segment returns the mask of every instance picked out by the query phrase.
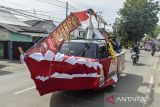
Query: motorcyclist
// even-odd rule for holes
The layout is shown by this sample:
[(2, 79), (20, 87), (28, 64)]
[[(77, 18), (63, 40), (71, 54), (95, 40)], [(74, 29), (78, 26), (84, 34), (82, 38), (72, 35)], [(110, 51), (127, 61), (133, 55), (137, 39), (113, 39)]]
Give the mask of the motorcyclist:
[(156, 49), (156, 47), (154, 43), (152, 46), (152, 50), (155, 51)]
[(152, 46), (151, 51), (152, 56), (153, 56), (156, 50), (156, 47), (155, 42)]
[(135, 44), (132, 49), (131, 52), (135, 52), (137, 56), (138, 61), (137, 59), (138, 62), (139, 58), (139, 50), (138, 45)]

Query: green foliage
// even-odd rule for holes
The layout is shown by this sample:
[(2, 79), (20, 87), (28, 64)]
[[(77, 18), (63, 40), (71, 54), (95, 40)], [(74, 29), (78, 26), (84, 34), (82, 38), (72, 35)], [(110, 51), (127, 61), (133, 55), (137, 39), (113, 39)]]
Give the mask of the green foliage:
[(149, 33), (150, 37), (155, 38), (160, 35), (160, 26), (156, 26), (156, 28), (152, 31)]
[(126, 40), (131, 41), (137, 41), (141, 40), (144, 36), (144, 34), (148, 34), (155, 30), (156, 27), (158, 22), (158, 18), (157, 15), (160, 10), (159, 2), (154, 2), (154, 0), (126, 0), (125, 4), (124, 2), (124, 7), (121, 9), (119, 11), (120, 18), (117, 18), (113, 27), (114, 31), (112, 32), (121, 39), (121, 41), (125, 42)]

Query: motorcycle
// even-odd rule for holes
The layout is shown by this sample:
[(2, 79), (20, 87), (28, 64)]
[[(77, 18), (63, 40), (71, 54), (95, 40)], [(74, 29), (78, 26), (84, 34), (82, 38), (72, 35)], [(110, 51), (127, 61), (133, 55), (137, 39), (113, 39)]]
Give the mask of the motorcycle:
[(138, 56), (136, 52), (132, 52), (131, 58), (132, 58), (133, 65), (135, 65), (136, 64), (138, 60)]

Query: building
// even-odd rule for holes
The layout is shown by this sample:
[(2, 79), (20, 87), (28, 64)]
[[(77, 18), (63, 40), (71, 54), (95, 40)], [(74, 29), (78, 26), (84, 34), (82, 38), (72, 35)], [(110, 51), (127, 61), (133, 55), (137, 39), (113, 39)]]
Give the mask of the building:
[(11, 59), (19, 59), (20, 54), (18, 50), (18, 47), (22, 47), (24, 50), (25, 51), (35, 44), (35, 42), (36, 42), (42, 38), (48, 36), (51, 31), (56, 27), (52, 20), (35, 20), (21, 21), (17, 18), (10, 12), (2, 8), (0, 8), (0, 58)]

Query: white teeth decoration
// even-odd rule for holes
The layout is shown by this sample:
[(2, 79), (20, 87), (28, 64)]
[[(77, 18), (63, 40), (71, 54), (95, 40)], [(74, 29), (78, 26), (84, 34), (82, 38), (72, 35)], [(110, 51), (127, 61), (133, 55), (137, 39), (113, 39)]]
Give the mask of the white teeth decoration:
[(101, 69), (103, 69), (103, 65), (98, 62), (98, 67)]
[(44, 82), (45, 81), (49, 79), (49, 77), (47, 75), (46, 77), (42, 76), (37, 76), (36, 79), (38, 79)]
[(77, 62), (75, 58), (76, 57), (71, 56), (71, 57), (64, 61), (72, 65), (76, 64)]
[(90, 78), (88, 77), (96, 78), (102, 76), (97, 74), (98, 73), (93, 73), (85, 74), (87, 73), (81, 74), (72, 74), (60, 73), (56, 72), (49, 77), (47, 75), (46, 77), (42, 76), (37, 76), (36, 79), (38, 79), (42, 81), (43, 82), (49, 79), (50, 77), (52, 78), (58, 78), (67, 79), (80, 78), (88, 78), (86, 77)]
[(117, 75), (113, 75), (115, 76), (112, 76), (112, 78), (116, 84), (118, 80)]
[(25, 64), (24, 58), (25, 60), (25, 55), (23, 54), (20, 55), (20, 60), (22, 64)]
[(44, 60), (44, 58), (42, 54), (43, 53), (34, 53), (28, 56), (38, 61)]
[(67, 74), (63, 73), (59, 74), (61, 73), (56, 72), (55, 73), (50, 76), (50, 77), (57, 78), (72, 79), (73, 78), (72, 75)]
[(85, 65), (89, 67), (90, 69), (92, 67), (94, 62), (93, 63), (89, 60), (86, 60)]
[[(54, 61), (52, 60), (56, 61), (61, 62), (64, 60), (64, 54), (59, 53), (55, 54), (55, 53), (49, 50), (48, 50), (44, 56), (43, 58), (43, 55), (40, 53), (35, 53), (30, 55), (29, 57), (30, 57), (38, 61), (45, 60), (50, 61)], [(84, 64), (88, 67), (90, 68), (93, 67), (96, 71), (97, 69), (98, 68), (103, 69), (103, 65), (98, 62), (93, 62), (89, 59), (79, 58), (77, 58), (73, 56), (70, 57), (63, 62), (66, 62), (72, 65), (78, 64), (82, 64), (80, 65)]]
[(94, 62), (93, 64), (93, 68), (96, 70), (97, 70), (98, 64), (98, 62)]
[(58, 53), (57, 53), (55, 57), (54, 61), (62, 62), (64, 58), (64, 54)]
[(86, 60), (82, 58), (78, 58), (77, 61), (78, 64), (85, 64), (85, 62)]
[(48, 50), (46, 54), (44, 56), (44, 60), (51, 61), (53, 61), (54, 56), (55, 58), (55, 53), (51, 52), (53, 51)]

